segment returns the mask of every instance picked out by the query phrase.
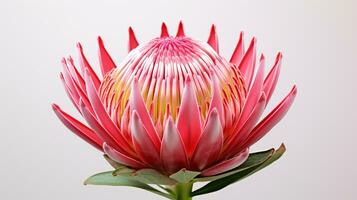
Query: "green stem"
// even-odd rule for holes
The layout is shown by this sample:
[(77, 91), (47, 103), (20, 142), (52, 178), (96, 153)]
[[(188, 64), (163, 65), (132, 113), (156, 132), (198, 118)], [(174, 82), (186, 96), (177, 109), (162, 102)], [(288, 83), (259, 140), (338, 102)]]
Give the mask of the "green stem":
[(192, 200), (191, 194), (192, 190), (193, 183), (180, 183), (175, 186), (176, 200)]

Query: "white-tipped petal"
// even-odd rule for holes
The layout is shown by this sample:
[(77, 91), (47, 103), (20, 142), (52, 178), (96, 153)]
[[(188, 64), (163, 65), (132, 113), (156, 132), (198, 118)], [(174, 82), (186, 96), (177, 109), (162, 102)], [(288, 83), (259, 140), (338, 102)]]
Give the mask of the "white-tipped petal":
[(201, 175), (204, 176), (211, 176), (219, 174), (230, 170), (235, 168), (239, 166), (245, 162), (249, 156), (249, 151), (247, 148), (246, 150), (234, 157), (227, 160), (225, 160), (213, 166), (202, 171)]
[(151, 140), (136, 110), (135, 109), (132, 113), (131, 120), (131, 129), (130, 127), (132, 138), (133, 136), (133, 141), (135, 148), (137, 152), (146, 163), (148, 163), (153, 166), (156, 167), (160, 166), (161, 160), (160, 162), (160, 157), (159, 150)]
[(187, 168), (188, 167), (187, 162), (187, 157), (185, 147), (180, 135), (171, 117), (169, 117), (166, 124), (164, 131), (161, 148), (161, 152), (160, 154), (163, 166), (168, 172), (173, 173), (178, 171), (183, 168)]
[(221, 149), (223, 145), (223, 132), (218, 113), (216, 109), (213, 109), (208, 118), (207, 123), (202, 134), (193, 154), (191, 162), (191, 167), (197, 168), (197, 169), (201, 170), (213, 163), (217, 159), (220, 154)]
[(177, 127), (184, 142), (187, 152), (189, 156), (193, 153), (195, 147), (201, 135), (202, 131), (201, 118), (200, 116), (201, 114), (198, 107), (196, 95), (193, 86), (190, 76), (186, 78), (185, 86), (183, 94), (180, 108), (177, 120)]

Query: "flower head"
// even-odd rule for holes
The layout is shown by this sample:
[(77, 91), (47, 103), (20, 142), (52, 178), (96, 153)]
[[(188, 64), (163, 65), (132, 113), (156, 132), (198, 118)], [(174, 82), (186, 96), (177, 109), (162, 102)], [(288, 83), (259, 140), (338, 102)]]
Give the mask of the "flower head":
[(183, 168), (200, 172), (202, 177), (220, 174), (240, 166), (249, 157), (249, 147), (263, 137), (285, 114), (293, 102), (296, 92), (295, 85), (283, 100), (264, 118), (258, 122), (271, 97), (279, 77), (282, 55), (279, 53), (271, 70), (264, 79), (265, 58), (262, 54), (256, 66), (256, 41), (254, 37), (246, 51), (244, 47), (242, 34), (229, 62), (219, 54), (217, 33), (213, 25), (207, 42), (198, 41), (185, 35), (182, 23), (180, 23), (176, 36), (170, 36), (164, 23), (160, 37), (139, 45), (132, 29), (129, 27), (129, 54), (117, 65), (112, 59), (105, 48), (102, 40), (98, 37), (100, 66), (103, 76), (102, 80), (98, 77), (85, 57), (82, 47), (78, 43), (81, 72), (78, 71), (72, 59), (63, 60), (63, 70), (60, 77), (70, 98), (89, 126), (83, 124), (60, 109), (57, 105), (53, 105), (56, 114), (65, 125), (75, 133), (98, 149), (105, 152), (113, 161), (134, 169), (152, 168), (168, 176)]

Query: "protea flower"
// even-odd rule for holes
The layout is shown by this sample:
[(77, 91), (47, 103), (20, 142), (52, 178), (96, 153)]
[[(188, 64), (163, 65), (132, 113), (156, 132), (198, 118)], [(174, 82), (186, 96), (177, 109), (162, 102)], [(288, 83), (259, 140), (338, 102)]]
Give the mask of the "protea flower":
[[(78, 44), (81, 73), (77, 70), (72, 58), (62, 59), (63, 70), (60, 76), (69, 97), (86, 122), (88, 126), (75, 119), (54, 104), (53, 108), (58, 117), (69, 129), (99, 150), (104, 152), (106, 158), (116, 170), (95, 175), (86, 180), (86, 184), (113, 185), (124, 185), (142, 188), (171, 199), (190, 199), (194, 196), (216, 191), (257, 171), (279, 158), (284, 151), (283, 145), (277, 151), (273, 149), (267, 151), (249, 154), (249, 148), (273, 128), (284, 116), (293, 102), (297, 91), (295, 85), (289, 93), (268, 115), (258, 122), (271, 97), (279, 76), (282, 56), (279, 52), (269, 73), (264, 79), (265, 58), (261, 54), (256, 71), (256, 41), (254, 37), (247, 50), (244, 49), (242, 32), (232, 56), (228, 61), (219, 54), (218, 41), (215, 27), (213, 24), (207, 43), (195, 40), (185, 35), (182, 22), (180, 23), (176, 36), (170, 36), (165, 24), (162, 25), (161, 36), (139, 45), (132, 29), (129, 27), (129, 54), (118, 65), (114, 62), (105, 48), (102, 39), (98, 37), (100, 66), (103, 78), (99, 78), (85, 57), (82, 47)], [(198, 181), (211, 181), (206, 186), (192, 192), (192, 184)], [(151, 186), (156, 184), (161, 188), (155, 188)]]

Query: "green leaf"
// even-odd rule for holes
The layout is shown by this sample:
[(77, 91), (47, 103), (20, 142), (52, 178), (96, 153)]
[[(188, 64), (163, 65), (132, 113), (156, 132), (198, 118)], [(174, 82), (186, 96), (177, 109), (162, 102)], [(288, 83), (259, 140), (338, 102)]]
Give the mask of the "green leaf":
[(252, 167), (248, 167), (234, 174), (213, 181), (200, 188), (193, 192), (192, 191), (192, 196), (195, 196), (209, 193), (217, 191), (224, 188), (229, 185), (245, 178), (266, 167), (275, 161), (280, 158), (285, 151), (286, 150), (284, 144), (282, 144), (279, 148), (278, 150), (274, 151), (274, 153), (266, 160), (264, 162), (257, 165), (253, 165)]
[(118, 186), (125, 186), (134, 187), (146, 190), (153, 193), (160, 195), (169, 199), (174, 199), (170, 194), (164, 193), (144, 183), (122, 176), (114, 176), (112, 175), (112, 171), (107, 171), (109, 172), (105, 172), (97, 174), (96, 174), (88, 178), (84, 183), (86, 185), (97, 185)]
[(112, 172), (113, 177), (114, 176), (122, 176), (133, 180), (142, 182), (147, 184), (166, 185), (175, 185), (177, 182), (175, 180), (171, 179), (168, 177), (153, 169), (145, 169), (137, 170), (129, 168), (125, 166), (122, 165)]
[(203, 182), (212, 181), (226, 177), (239, 172), (248, 168), (253, 167), (262, 163), (268, 159), (273, 155), (274, 151), (274, 149), (270, 149), (270, 150), (260, 152), (252, 153), (250, 154), (248, 158), (243, 164), (238, 167), (231, 170), (218, 175), (211, 176), (207, 177), (200, 177), (193, 179), (198, 182)]
[(277, 160), (285, 153), (286, 149), (285, 145), (283, 144), (281, 144), (281, 145), (274, 153), (270, 158), (261, 165), (254, 171), (252, 171), (254, 172), (248, 175), (250, 175), (268, 166), (273, 163), (273, 162)]
[(175, 185), (177, 182), (174, 180), (164, 175), (153, 169), (140, 169), (142, 170), (135, 171), (128, 173), (120, 173), (119, 175), (124, 177), (142, 182), (147, 184), (166, 185)]
[(171, 175), (170, 178), (174, 179), (175, 180), (180, 183), (187, 183), (191, 181), (197, 176), (201, 173), (200, 172), (185, 170), (187, 169), (181, 169), (181, 170)]

